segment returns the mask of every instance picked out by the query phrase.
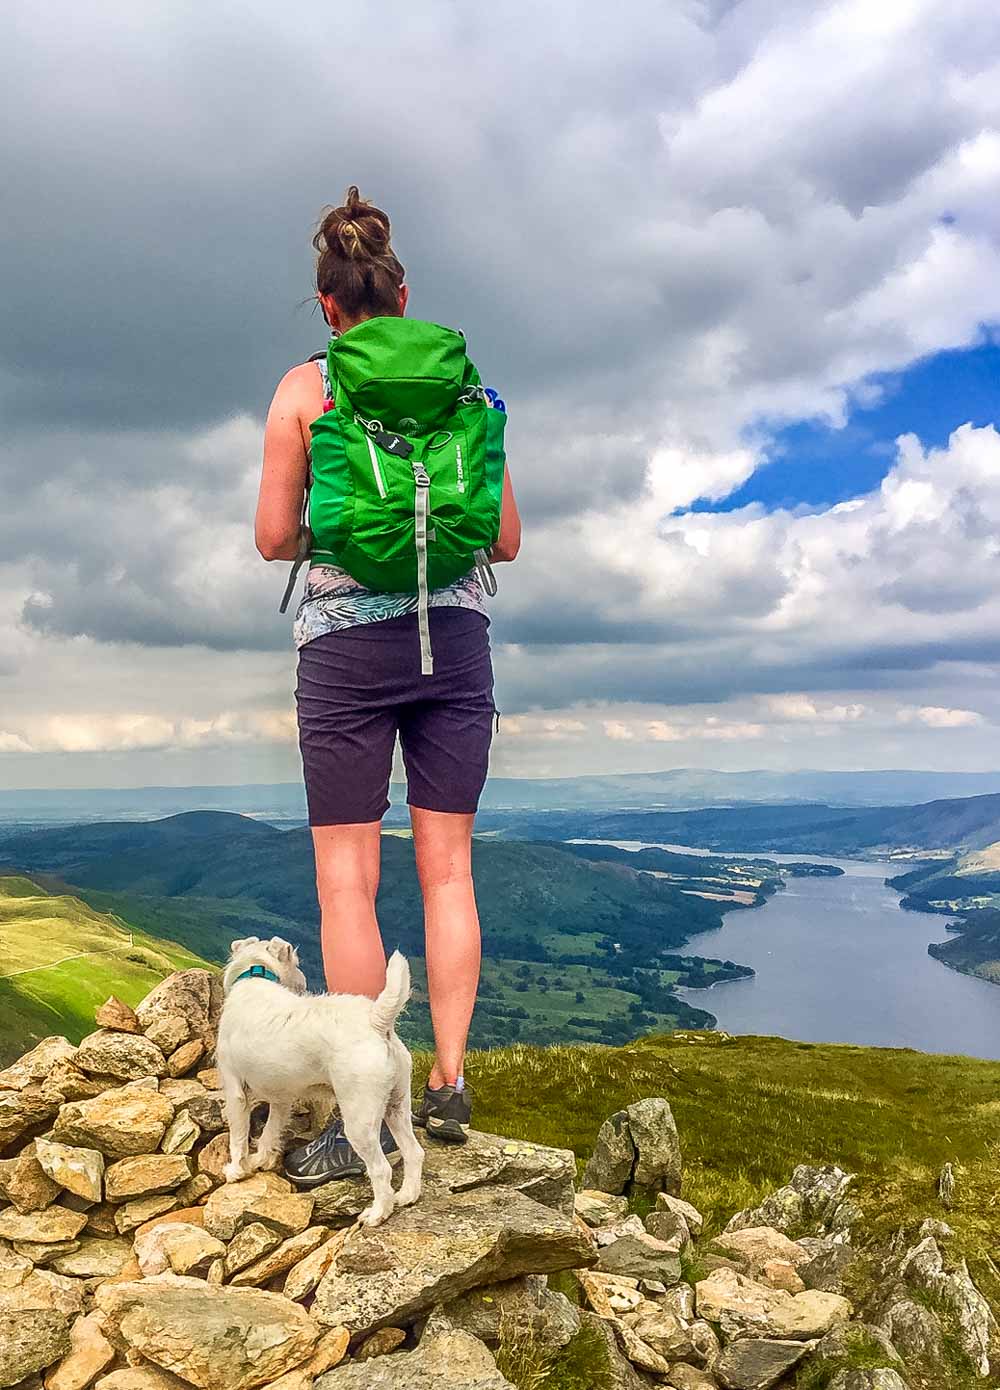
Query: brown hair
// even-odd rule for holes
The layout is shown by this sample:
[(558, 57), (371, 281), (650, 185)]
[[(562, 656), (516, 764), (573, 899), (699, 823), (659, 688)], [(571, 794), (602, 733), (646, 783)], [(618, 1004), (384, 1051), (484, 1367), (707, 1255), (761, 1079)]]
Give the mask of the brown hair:
[(380, 315), (400, 316), (399, 292), (406, 272), (390, 247), (390, 221), (386, 214), (361, 197), (357, 185), (351, 185), (346, 192), (343, 206), (326, 210), (312, 242), (318, 254), (316, 277), (318, 294), (331, 294), (345, 317), (354, 320)]

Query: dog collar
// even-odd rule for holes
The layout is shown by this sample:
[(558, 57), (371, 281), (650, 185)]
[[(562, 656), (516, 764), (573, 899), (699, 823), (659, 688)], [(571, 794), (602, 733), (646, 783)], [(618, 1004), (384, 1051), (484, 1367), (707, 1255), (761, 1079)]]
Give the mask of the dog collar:
[(238, 976), (234, 983), (244, 979), (259, 978), (266, 979), (275, 982), (280, 982), (278, 976), (272, 971), (262, 965), (255, 964)]

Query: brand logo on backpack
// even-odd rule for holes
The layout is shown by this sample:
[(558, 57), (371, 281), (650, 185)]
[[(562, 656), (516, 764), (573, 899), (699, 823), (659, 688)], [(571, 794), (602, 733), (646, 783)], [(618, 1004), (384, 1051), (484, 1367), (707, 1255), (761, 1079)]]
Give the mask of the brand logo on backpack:
[(374, 442), (387, 453), (400, 458), (407, 459), (413, 451), (414, 445), (400, 435), (388, 432), (380, 429), (375, 431), (372, 435)]

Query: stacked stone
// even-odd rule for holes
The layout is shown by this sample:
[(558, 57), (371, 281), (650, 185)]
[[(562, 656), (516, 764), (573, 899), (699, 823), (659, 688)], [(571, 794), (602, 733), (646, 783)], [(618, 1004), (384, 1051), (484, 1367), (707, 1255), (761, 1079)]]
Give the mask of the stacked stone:
[(578, 1332), (581, 1314), (546, 1285), (546, 1272), (588, 1266), (596, 1257), (573, 1216), (573, 1154), (477, 1133), (462, 1150), (430, 1146), (422, 1201), (374, 1231), (355, 1224), (371, 1193), (363, 1181), (336, 1182), (305, 1196), (275, 1172), (260, 1172), (236, 1184), (223, 1182), (228, 1143), (218, 1074), (210, 1066), (222, 996), (218, 976), (193, 969), (170, 976), (135, 1010), (112, 998), (97, 1013), (98, 1029), (76, 1047), (61, 1037), (46, 1038), (0, 1076), (0, 1385), (32, 1390), (246, 1390), (270, 1386), (277, 1390), (383, 1384), (379, 1365), (392, 1363), (396, 1382), (507, 1386), (486, 1343), (498, 1344), (500, 1315), (528, 1317), (563, 1344)]

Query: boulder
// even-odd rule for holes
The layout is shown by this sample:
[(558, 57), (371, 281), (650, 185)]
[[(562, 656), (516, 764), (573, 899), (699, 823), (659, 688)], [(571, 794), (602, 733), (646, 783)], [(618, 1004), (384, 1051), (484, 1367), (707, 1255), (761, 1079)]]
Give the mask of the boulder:
[(167, 1154), (189, 1154), (201, 1137), (202, 1132), (199, 1126), (186, 1109), (178, 1111), (168, 1128), (161, 1144), (162, 1151)]
[(290, 1270), (322, 1245), (326, 1235), (322, 1227), (312, 1227), (286, 1240), (259, 1259), (234, 1274), (231, 1281), (234, 1287), (260, 1285)]
[(193, 1038), (200, 1038), (209, 1047), (214, 1046), (214, 1036), (222, 1004), (221, 976), (204, 970), (193, 969), (178, 972), (166, 978), (137, 1006), (136, 1013), (145, 1034), (168, 1054)]
[(803, 1248), (773, 1227), (759, 1227), (724, 1233), (714, 1238), (711, 1248), (720, 1251), (737, 1262), (753, 1275), (761, 1271), (769, 1261), (781, 1261), (796, 1267), (809, 1261), (807, 1253)]
[(191, 1097), (184, 1105), (191, 1117), (205, 1134), (218, 1134), (226, 1128), (224, 1098), (221, 1092), (206, 1092), (202, 1095)]
[(205, 1227), (211, 1234), (224, 1241), (232, 1239), (238, 1227), (248, 1220), (247, 1213), (259, 1199), (272, 1195), (291, 1193), (291, 1184), (285, 1179), (271, 1172), (260, 1172), (238, 1182), (226, 1184), (213, 1192), (205, 1204)]
[(20, 1256), (4, 1245), (0, 1244), (0, 1299), (5, 1292), (22, 1284), (32, 1270), (31, 1262), (22, 1256)]
[(100, 1029), (136, 1034), (140, 1033), (142, 1029), (134, 1010), (116, 996), (112, 995), (95, 1012), (95, 1021)]
[[(611, 1323), (593, 1313), (585, 1311), (581, 1313), (582, 1324), (602, 1343), (607, 1366), (607, 1374), (603, 1381), (602, 1390), (644, 1390), (653, 1383), (649, 1378), (639, 1373), (620, 1349)], [(331, 1385), (327, 1390), (335, 1390)]]
[(169, 1056), (167, 1064), (169, 1075), (176, 1078), (184, 1077), (201, 1059), (205, 1052), (205, 1041), (200, 1038), (195, 1038), (183, 1043)]
[(590, 1243), (570, 1219), (509, 1188), (489, 1187), (461, 1193), (425, 1195), (416, 1206), (395, 1212), (390, 1222), (378, 1228), (359, 1227), (348, 1234), (317, 1289), (312, 1312), (322, 1324), (347, 1326), (353, 1333), (365, 1333), (386, 1325), (408, 1325), (435, 1305), (443, 1304), (474, 1287), (520, 1276), (588, 1266), (595, 1260)]
[(714, 1365), (713, 1372), (726, 1390), (769, 1390), (808, 1354), (811, 1348), (809, 1342), (744, 1338), (728, 1344)]
[(0, 1090), (21, 1091), (45, 1081), (58, 1061), (73, 1061), (77, 1048), (62, 1036), (53, 1035), (45, 1038), (27, 1053), (4, 1070), (0, 1070)]
[(944, 1332), (940, 1319), (933, 1310), (907, 1296), (903, 1296), (890, 1302), (879, 1324), (879, 1329), (890, 1345), (894, 1347), (905, 1362), (921, 1362), (938, 1366), (944, 1359)]
[(673, 1244), (661, 1241), (643, 1231), (638, 1234), (625, 1235), (610, 1245), (601, 1250), (596, 1269), (604, 1272), (622, 1274), (637, 1278), (652, 1278), (670, 1286), (678, 1281), (681, 1274), (679, 1248)]
[[(425, 1192), (463, 1192), (485, 1187), (503, 1186), (520, 1191), (542, 1205), (569, 1216), (573, 1214), (576, 1161), (572, 1152), (471, 1130), (466, 1145), (446, 1145), (427, 1140), (422, 1130), (416, 1133), (425, 1150), (423, 1180)], [(338, 1179), (314, 1190), (315, 1216), (323, 1219), (353, 1221), (371, 1201), (370, 1187), (365, 1179)]]
[(668, 1210), (683, 1218), (691, 1235), (696, 1237), (701, 1234), (704, 1224), (704, 1219), (702, 1215), (693, 1205), (670, 1193), (660, 1192), (656, 1198), (657, 1210)]
[[(215, 1186), (221, 1185), (225, 1181), (224, 1174), (229, 1161), (229, 1139), (227, 1133), (218, 1133), (210, 1141), (194, 1151), (195, 1159), (199, 1176), (207, 1176)], [(329, 1187), (347, 1187), (349, 1180), (342, 1180), (338, 1183), (330, 1183)], [(327, 1190), (320, 1187), (315, 1196)], [(358, 1214), (364, 1209), (362, 1204), (358, 1209)]]
[(96, 1382), (94, 1390), (190, 1390), (189, 1384), (168, 1372), (147, 1364), (143, 1366), (130, 1367), (114, 1371)]
[(93, 1099), (66, 1103), (59, 1108), (52, 1136), (62, 1144), (94, 1148), (110, 1159), (152, 1153), (157, 1150), (173, 1117), (174, 1107), (159, 1091), (144, 1087), (127, 1087), (106, 1091)]
[(636, 1151), (636, 1163), (632, 1178), (634, 1185), (641, 1188), (650, 1188), (679, 1195), (681, 1187), (682, 1164), (679, 1138), (676, 1124), (668, 1100), (660, 1097), (649, 1097), (627, 1107), (628, 1125)]
[(683, 1249), (691, 1241), (691, 1234), (684, 1218), (679, 1213), (666, 1209), (656, 1209), (648, 1214), (645, 1220), (645, 1229), (650, 1235), (679, 1249)]
[(717, 1390), (718, 1383), (712, 1375), (702, 1369), (683, 1363), (672, 1365), (664, 1383), (673, 1390)]
[(105, 1174), (105, 1196), (110, 1203), (121, 1203), (147, 1196), (160, 1195), (175, 1189), (192, 1176), (190, 1160), (183, 1155), (158, 1153), (122, 1158), (108, 1167)]
[(100, 1029), (82, 1040), (73, 1060), (76, 1067), (89, 1075), (109, 1076), (121, 1081), (139, 1080), (148, 1076), (160, 1077), (166, 1074), (166, 1060), (162, 1051), (145, 1036)]
[(500, 1343), (501, 1327), (524, 1332), (537, 1344), (547, 1349), (557, 1349), (566, 1345), (580, 1329), (580, 1311), (563, 1295), (549, 1289), (543, 1276), (527, 1275), (512, 1280), (471, 1290), (448, 1303), (441, 1311), (451, 1326), (467, 1332), (493, 1349)]
[(837, 1243), (828, 1246), (814, 1255), (806, 1263), (799, 1265), (797, 1271), (806, 1287), (829, 1292), (842, 1292), (845, 1276), (858, 1257), (851, 1244)]
[(9, 1311), (33, 1309), (53, 1309), (71, 1319), (83, 1311), (85, 1285), (82, 1281), (57, 1275), (47, 1270), (34, 1269), (15, 1287), (0, 1291), (0, 1307)]
[(112, 1208), (114, 1227), (121, 1234), (125, 1234), (142, 1226), (160, 1216), (173, 1211), (177, 1208), (179, 1201), (177, 1196), (169, 1193), (142, 1197), (125, 1203)]
[(820, 1337), (850, 1317), (851, 1304), (842, 1296), (816, 1291), (808, 1291), (794, 1295), (762, 1285), (735, 1271), (721, 1268), (696, 1285), (696, 1304), (699, 1317), (720, 1325), (725, 1338), (753, 1337), (780, 1340), (802, 1340)]
[(874, 1348), (888, 1363), (901, 1364), (901, 1359), (895, 1347), (883, 1329), (868, 1323), (852, 1323), (837, 1327), (823, 1337), (816, 1347), (816, 1359), (832, 1361), (849, 1359), (860, 1351), (870, 1352)]
[(613, 1224), (592, 1229), (592, 1236), (599, 1249), (612, 1244), (622, 1237), (628, 1235), (642, 1235), (645, 1230), (642, 1220), (636, 1214), (631, 1214)]
[(646, 1301), (635, 1312), (625, 1315), (622, 1321), (640, 1340), (666, 1361), (687, 1360), (693, 1356), (694, 1350), (689, 1328), (672, 1310), (659, 1304), (654, 1304)]
[(130, 1243), (122, 1239), (85, 1238), (79, 1242), (78, 1250), (51, 1259), (51, 1267), (56, 1273), (66, 1276), (81, 1278), (111, 1278), (119, 1274), (130, 1262), (133, 1256)]
[(27, 1086), (22, 1089), (0, 1090), (0, 1154), (4, 1154), (18, 1146), (24, 1138), (45, 1125), (56, 1112), (60, 1103), (60, 1097), (44, 1095), (39, 1087)]
[(625, 1111), (618, 1111), (605, 1120), (598, 1133), (593, 1150), (586, 1166), (583, 1177), (583, 1187), (615, 1194), (622, 1194), (629, 1190), (636, 1161), (636, 1150)]
[(772, 1288), (784, 1290), (793, 1294), (799, 1293), (805, 1290), (806, 1285), (797, 1272), (796, 1268), (791, 1262), (780, 1260), (768, 1260), (758, 1272), (758, 1277), (763, 1283)]
[(269, 1192), (256, 1199), (237, 1219), (237, 1231), (245, 1223), (261, 1224), (282, 1238), (298, 1235), (308, 1227), (312, 1218), (314, 1203), (313, 1196), (303, 1193)]
[(228, 1250), (223, 1246), (225, 1257), (225, 1273), (227, 1277), (249, 1266), (267, 1254), (281, 1243), (282, 1236), (257, 1221), (243, 1227), (234, 1237), (230, 1243)]
[(88, 1202), (96, 1203), (101, 1201), (103, 1189), (104, 1156), (95, 1149), (75, 1147), (43, 1139), (37, 1139), (34, 1146), (35, 1155), (42, 1169), (56, 1185)]
[(406, 1333), (403, 1329), (391, 1327), (385, 1327), (368, 1336), (358, 1349), (354, 1357), (354, 1362), (361, 1362), (380, 1356), (388, 1354), (398, 1349), (406, 1339)]
[(95, 1295), (97, 1304), (128, 1348), (202, 1390), (247, 1390), (264, 1385), (302, 1363), (316, 1347), (321, 1331), (300, 1306), (281, 1296), (256, 1289), (236, 1289), (209, 1284), (202, 1280), (162, 1274), (139, 1282), (100, 1286)]
[(112, 1364), (115, 1357), (114, 1349), (103, 1333), (100, 1316), (92, 1314), (77, 1319), (70, 1330), (70, 1348), (66, 1355), (45, 1377), (45, 1390), (85, 1390), (99, 1374)]
[(144, 1277), (152, 1277), (170, 1271), (178, 1275), (194, 1275), (204, 1277), (214, 1261), (226, 1257), (226, 1247), (200, 1226), (183, 1222), (168, 1222), (152, 1226), (134, 1239), (134, 1254)]
[(67, 1354), (70, 1349), (69, 1322), (64, 1314), (52, 1308), (35, 1308), (16, 1311), (5, 1309), (0, 1304), (0, 1388), (13, 1386)]
[(900, 1264), (900, 1275), (911, 1286), (938, 1300), (948, 1310), (955, 1324), (955, 1334), (957, 1342), (980, 1376), (990, 1375), (990, 1351), (1000, 1338), (1000, 1330), (989, 1304), (972, 1280), (964, 1259), (952, 1268), (946, 1268), (941, 1252), (934, 1238), (928, 1235), (907, 1253)]
[(323, 1276), (328, 1270), (336, 1252), (343, 1240), (343, 1233), (338, 1232), (326, 1238), (318, 1248), (303, 1258), (289, 1270), (282, 1290), (285, 1296), (297, 1301), (305, 1298), (315, 1290)]
[(56, 1062), (48, 1076), (41, 1084), (41, 1093), (58, 1105), (67, 1101), (93, 1098), (108, 1088), (110, 1083), (107, 1078), (90, 1076), (79, 1069), (70, 1061), (63, 1059)]
[(622, 1314), (634, 1312), (642, 1306), (644, 1298), (639, 1289), (638, 1279), (590, 1270), (575, 1270), (575, 1276), (588, 1304), (599, 1317), (613, 1319)]
[(576, 1213), (589, 1227), (605, 1227), (625, 1218), (627, 1214), (627, 1200), (624, 1196), (586, 1189), (575, 1193), (574, 1208)]
[(315, 1381), (315, 1390), (441, 1390), (442, 1385), (451, 1390), (515, 1390), (510, 1382), (501, 1374), (489, 1349), (474, 1337), (463, 1331), (442, 1329), (435, 1334), (425, 1336), (416, 1350), (342, 1365)]
[(37, 1156), (35, 1144), (28, 1144), (13, 1161), (4, 1177), (4, 1188), (7, 1197), (22, 1214), (42, 1210), (53, 1202), (61, 1190), (61, 1185), (53, 1180), (42, 1167)]
[(0, 1238), (23, 1243), (48, 1244), (72, 1241), (83, 1229), (87, 1221), (86, 1214), (71, 1211), (62, 1206), (51, 1206), (44, 1210), (23, 1214), (9, 1209), (0, 1213)]

